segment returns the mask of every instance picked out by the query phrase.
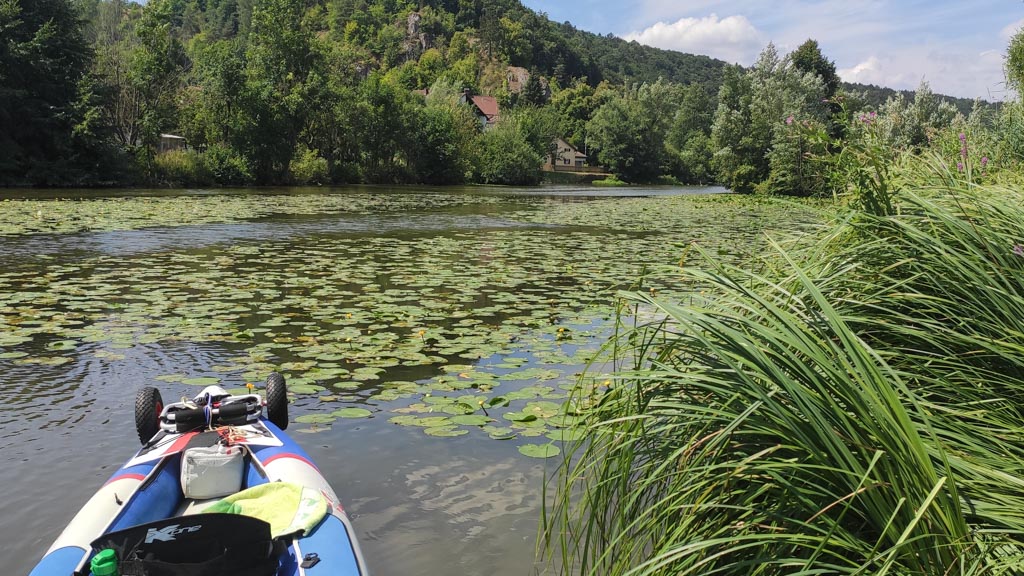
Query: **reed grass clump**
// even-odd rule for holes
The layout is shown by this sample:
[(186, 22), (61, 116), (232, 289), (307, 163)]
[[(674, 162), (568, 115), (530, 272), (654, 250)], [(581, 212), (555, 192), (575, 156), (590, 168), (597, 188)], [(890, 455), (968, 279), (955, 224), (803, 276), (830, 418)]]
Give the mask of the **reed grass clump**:
[(707, 287), (705, 297), (683, 305), (640, 293), (624, 294), (626, 301), (659, 319), (619, 334), (608, 350), (617, 350), (621, 370), (614, 384), (585, 417), (591, 438), (570, 452), (556, 483), (555, 503), (545, 514), (543, 540), (559, 572), (603, 575), (676, 574), (1024, 574), (1024, 241), (1023, 194), (1017, 189), (975, 186), (935, 160), (906, 171), (890, 214), (844, 213), (813, 241), (775, 250), (760, 266), (733, 267), (706, 257), (700, 267), (685, 269), (686, 277)]

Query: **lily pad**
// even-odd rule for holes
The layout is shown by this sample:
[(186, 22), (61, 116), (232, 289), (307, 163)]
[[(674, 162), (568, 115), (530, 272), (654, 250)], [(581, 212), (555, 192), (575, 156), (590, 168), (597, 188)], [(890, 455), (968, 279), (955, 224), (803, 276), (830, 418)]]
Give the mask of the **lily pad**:
[(307, 414), (296, 417), (294, 420), (295, 422), (309, 424), (330, 424), (335, 420), (334, 416), (329, 414)]
[(459, 425), (476, 426), (481, 426), (494, 421), (494, 419), (486, 416), (476, 415), (462, 415), (460, 416), (453, 416), (451, 419), (452, 422)]
[(526, 444), (518, 447), (520, 453), (528, 457), (544, 459), (558, 456), (561, 452), (560, 448), (552, 444)]
[(509, 412), (502, 415), (506, 419), (515, 422), (532, 422), (538, 420), (538, 416), (536, 414), (532, 414), (523, 412)]
[(513, 429), (493, 426), (483, 426), (483, 431), (487, 433), (491, 439), (500, 440), (507, 440), (516, 438), (517, 434)]
[(180, 381), (183, 384), (197, 386), (205, 386), (216, 385), (221, 381), (220, 378), (214, 377), (193, 377), (189, 378), (186, 378)]
[(362, 408), (344, 408), (332, 412), (332, 415), (339, 418), (346, 418), (351, 419), (366, 418), (372, 415), (372, 411)]
[(79, 345), (78, 341), (74, 340), (64, 340), (52, 342), (46, 346), (50, 350), (60, 351), (65, 350), (71, 350), (75, 349)]
[(456, 437), (468, 434), (469, 430), (462, 429), (452, 426), (441, 426), (439, 427), (432, 427), (424, 428), (424, 433), (430, 436), (441, 437)]

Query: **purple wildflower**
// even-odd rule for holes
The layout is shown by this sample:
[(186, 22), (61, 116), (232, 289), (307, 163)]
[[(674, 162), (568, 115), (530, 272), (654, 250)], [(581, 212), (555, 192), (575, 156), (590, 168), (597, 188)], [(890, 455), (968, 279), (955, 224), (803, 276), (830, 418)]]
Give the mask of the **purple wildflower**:
[(966, 141), (966, 134), (964, 133), (960, 133), (959, 135), (959, 139), (961, 143), (965, 143)]
[(957, 164), (957, 168), (959, 172), (963, 172), (964, 170), (964, 165), (962, 162), (958, 162)]
[(960, 152), (962, 157), (966, 158), (968, 153), (967, 148), (966, 146), (963, 146)]
[(1024, 247), (1020, 244), (1015, 244), (1013, 247), (1013, 252), (1015, 255), (1024, 257)]
[(983, 168), (986, 167), (989, 162), (989, 158), (986, 156), (985, 156), (981, 158), (981, 164)]
[(794, 116), (791, 115), (787, 117), (785, 122), (786, 122), (787, 125), (792, 125), (795, 119)]

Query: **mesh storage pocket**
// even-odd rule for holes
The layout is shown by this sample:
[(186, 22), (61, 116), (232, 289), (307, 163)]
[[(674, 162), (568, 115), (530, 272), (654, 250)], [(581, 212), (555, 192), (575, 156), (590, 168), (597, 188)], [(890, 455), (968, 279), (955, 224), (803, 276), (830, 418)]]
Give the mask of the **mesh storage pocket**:
[(190, 447), (183, 453), (181, 469), (181, 485), (185, 497), (192, 499), (206, 499), (222, 497), (239, 491), (242, 485), (244, 470), (244, 457), (242, 448), (235, 446)]

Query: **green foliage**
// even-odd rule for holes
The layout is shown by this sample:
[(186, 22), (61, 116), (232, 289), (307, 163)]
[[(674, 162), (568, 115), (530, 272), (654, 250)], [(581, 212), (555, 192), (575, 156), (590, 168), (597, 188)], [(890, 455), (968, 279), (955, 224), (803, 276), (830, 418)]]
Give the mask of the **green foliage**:
[(476, 122), (466, 106), (458, 105), (455, 99), (442, 100), (436, 92), (431, 94), (431, 104), (424, 108), (420, 114), (416, 127), (417, 131), (416, 143), (412, 151), (412, 172), (420, 183), (437, 185), (462, 183), (472, 171), (472, 147), (476, 133)]
[(1018, 167), (1024, 165), (1024, 103), (1018, 101), (1005, 103), (1001, 109), (997, 125), (998, 156), (1007, 166)]
[[(828, 118), (837, 111), (819, 102), (836, 90), (835, 68), (811, 39), (786, 58), (769, 46), (752, 70), (728, 69), (722, 62), (586, 33), (525, 8), (518, 0), (383, 0), (151, 0), (145, 3), (93, 0), (78, 3), (87, 22), (80, 21), (69, 0), (0, 1), (0, 128), (0, 182), (63, 184), (131, 182), (139, 175), (159, 181), (167, 177), (169, 159), (156, 160), (160, 133), (182, 134), (195, 149), (231, 149), (230, 178), (269, 184), (292, 182), (292, 163), (316, 149), (331, 182), (460, 182), (480, 173), (478, 134), (466, 128), (464, 109), (426, 110), (410, 91), (442, 83), (492, 95), (502, 103), (501, 115), (540, 157), (549, 154), (552, 140), (563, 138), (628, 181), (723, 182), (735, 191), (818, 195), (822, 180), (804, 173), (805, 142), (781, 127), (786, 117), (828, 126), (833, 143), (842, 140), (847, 121)], [(922, 151), (953, 119), (944, 99), (921, 90), (912, 102), (893, 100), (884, 111), (892, 145)], [(508, 63), (529, 68), (530, 78), (521, 94), (509, 95), (503, 88)], [(1014, 145), (988, 148), (1016, 155)], [(244, 159), (245, 171), (233, 170)]]
[[(711, 134), (714, 157), (713, 162), (720, 180), (737, 192), (748, 193), (759, 190), (769, 193), (804, 196), (820, 194), (824, 188), (823, 179), (810, 171), (806, 161), (807, 154), (821, 151), (798, 130), (791, 128), (795, 122), (804, 127), (824, 124), (829, 121), (830, 109), (823, 101), (827, 88), (818, 72), (806, 72), (794, 63), (794, 54), (782, 58), (770, 43), (749, 71), (729, 70), (719, 94), (719, 104)], [(807, 61), (808, 44), (799, 56)]]
[(202, 155), (192, 150), (176, 150), (156, 155), (154, 159), (156, 178), (162, 184), (175, 187), (201, 185), (208, 185), (214, 182), (214, 177)]
[(80, 84), (84, 79), (90, 55), (75, 8), (68, 0), (34, 0), (30, 1), (2, 0), (0, 4), (0, 184), (46, 184), (51, 185), (73, 183), (83, 177), (76, 150), (72, 146), (72, 132), (82, 118), (77, 105), (80, 100)]
[(377, 183), (408, 182), (413, 176), (408, 172), (410, 155), (415, 144), (414, 135), (420, 105), (415, 96), (403, 87), (396, 86), (375, 75), (359, 85), (356, 113), (353, 119), (353, 127), (357, 140), (363, 176), (367, 181)]
[[(554, 504), (545, 516), (545, 545), (564, 574), (947, 574), (1010, 574), (1024, 570), (1021, 518), (1024, 444), (1020, 429), (1024, 366), (1016, 339), (1024, 317), (1024, 261), (1019, 246), (1024, 230), (1018, 208), (1024, 200), (1019, 191), (977, 187), (935, 163), (918, 160), (901, 176), (913, 184), (891, 215), (842, 212), (817, 236), (740, 268), (724, 264), (712, 254), (703, 254), (698, 266), (682, 273), (709, 295), (694, 298), (692, 307), (639, 292), (624, 301), (632, 317), (659, 319), (619, 333), (607, 350), (623, 368), (583, 420), (591, 438), (566, 455)], [(578, 402), (588, 402), (593, 391), (579, 388)]]
[(203, 160), (214, 183), (221, 185), (245, 185), (253, 182), (253, 178), (246, 160), (231, 148), (223, 145), (216, 144), (208, 147), (203, 154)]
[(816, 40), (809, 39), (791, 54), (793, 64), (797, 70), (805, 74), (811, 74), (819, 78), (823, 83), (826, 96), (830, 98), (836, 95), (840, 84), (840, 80), (836, 72), (835, 63), (825, 58)]
[(1006, 77), (1009, 85), (1020, 92), (1024, 92), (1024, 28), (1017, 31), (1011, 39), (1007, 51), (1005, 65)]
[(291, 182), (298, 185), (324, 184), (330, 182), (330, 175), (327, 160), (321, 157), (318, 151), (299, 146), (290, 165), (291, 177)]
[(479, 141), (480, 150), (476, 170), (476, 177), (479, 182), (486, 184), (517, 185), (535, 185), (540, 184), (542, 157), (529, 142), (526, 136), (512, 124), (502, 124), (483, 133)]
[(678, 95), (674, 87), (666, 82), (660, 80), (653, 84), (646, 84), (626, 90), (623, 94), (615, 96), (597, 110), (587, 126), (590, 144), (598, 150), (597, 156), (601, 163), (609, 168), (620, 179), (633, 183), (654, 182), (661, 176), (666, 159), (665, 140), (678, 103)]
[(712, 164), (713, 154), (710, 137), (716, 102), (706, 88), (700, 85), (691, 85), (681, 89), (681, 101), (666, 139), (669, 173), (681, 182), (689, 184), (703, 184), (713, 180)]
[(912, 103), (900, 96), (890, 99), (879, 109), (881, 136), (893, 148), (918, 152), (925, 148), (939, 132), (950, 125), (957, 113), (956, 109), (950, 104), (939, 99), (931, 90), (927, 82), (922, 82), (915, 94)]

